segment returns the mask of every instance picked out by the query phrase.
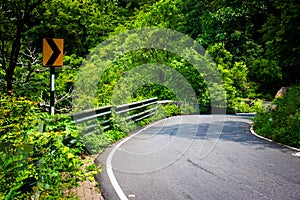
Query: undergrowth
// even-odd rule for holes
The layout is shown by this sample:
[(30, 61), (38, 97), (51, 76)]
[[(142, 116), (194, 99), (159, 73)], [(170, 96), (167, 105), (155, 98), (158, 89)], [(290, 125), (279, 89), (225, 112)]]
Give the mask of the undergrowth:
[(69, 117), (61, 115), (50, 116), (44, 113), (40, 113), (37, 107), (37, 103), (25, 98), (18, 98), (7, 96), (1, 96), (0, 99), (0, 193), (0, 199), (72, 199), (76, 198), (75, 194), (68, 192), (72, 188), (78, 185), (79, 181), (84, 180), (93, 173), (89, 173), (91, 170), (100, 172), (100, 168), (90, 168), (92, 167), (83, 168), (83, 163), (81, 157), (83, 150), (81, 140), (75, 126)]
[(273, 100), (272, 105), (273, 108), (266, 109), (258, 113), (254, 119), (254, 128), (257, 133), (274, 141), (278, 142), (298, 148), (300, 148), (300, 85), (291, 88), (284, 97), (276, 98), (278, 99)]

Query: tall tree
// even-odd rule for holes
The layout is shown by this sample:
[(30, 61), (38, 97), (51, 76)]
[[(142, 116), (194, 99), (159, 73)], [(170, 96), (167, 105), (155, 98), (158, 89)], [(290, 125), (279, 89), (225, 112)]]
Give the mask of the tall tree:
[(87, 55), (89, 50), (105, 39), (108, 35), (121, 22), (123, 18), (119, 16), (119, 9), (116, 4), (116, 0), (112, 1), (100, 0), (102, 1), (92, 0), (66, 0), (62, 1), (56, 0), (13, 0), (9, 1), (1, 0), (0, 5), (1, 10), (0, 17), (0, 79), (6, 82), (0, 81), (0, 85), (10, 94), (12, 94), (13, 88), (18, 83), (28, 83), (36, 71), (39, 73), (44, 70), (33, 70), (32, 64), (40, 64), (40, 58), (37, 54), (42, 51), (42, 38), (49, 37), (49, 38), (56, 37), (65, 39), (65, 55), (70, 55), (74, 54), (78, 57), (83, 57)]
[(1, 66), (5, 73), (6, 89), (9, 94), (11, 94), (13, 89), (14, 74), (19, 56), (23, 40), (25, 37), (25, 32), (32, 28), (31, 19), (33, 16), (33, 11), (37, 8), (42, 5), (45, 0), (36, 0), (32, 1), (28, 0), (14, 0), (8, 1), (1, 0), (0, 5), (1, 9), (0, 18), (0, 38), (1, 42), (0, 46), (1, 56), (0, 60)]
[(272, 9), (270, 9), (268, 17), (261, 31), (264, 35), (263, 36), (263, 40), (266, 46), (266, 56), (270, 59), (276, 60), (281, 68), (283, 75), (283, 83), (286, 85), (294, 84), (299, 81), (300, 73), (300, 41), (299, 37), (300, 33), (300, 6), (299, 1), (295, 0), (275, 0), (272, 5)]

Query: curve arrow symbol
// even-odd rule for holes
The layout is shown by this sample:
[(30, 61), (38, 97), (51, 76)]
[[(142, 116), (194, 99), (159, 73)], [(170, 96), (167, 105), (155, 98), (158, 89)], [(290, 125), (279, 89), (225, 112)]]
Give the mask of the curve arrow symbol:
[(46, 65), (51, 66), (49, 65), (54, 65), (54, 64), (58, 57), (61, 53), (60, 49), (58, 47), (54, 41), (52, 40), (54, 39), (46, 39), (47, 42), (51, 48), (53, 52), (51, 56), (47, 62)]

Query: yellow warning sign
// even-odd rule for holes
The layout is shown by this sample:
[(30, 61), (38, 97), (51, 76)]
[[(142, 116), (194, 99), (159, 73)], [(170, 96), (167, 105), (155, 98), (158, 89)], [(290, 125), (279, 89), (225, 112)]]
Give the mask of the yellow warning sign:
[(44, 38), (43, 41), (43, 66), (63, 66), (63, 45), (64, 41), (63, 39), (49, 38)]

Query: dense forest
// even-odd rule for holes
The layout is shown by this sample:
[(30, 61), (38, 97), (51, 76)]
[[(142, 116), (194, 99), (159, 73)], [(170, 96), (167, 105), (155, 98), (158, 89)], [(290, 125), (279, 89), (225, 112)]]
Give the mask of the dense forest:
[[(42, 38), (64, 38), (64, 65), (56, 69), (56, 93), (55, 100), (56, 114), (67, 114), (73, 112), (72, 102), (74, 86), (78, 72), (88, 56), (99, 48), (99, 44), (123, 33), (144, 28), (162, 28), (175, 31), (191, 38), (205, 49), (205, 55), (209, 56), (221, 75), (226, 96), (226, 108), (228, 113), (260, 111), (255, 125), (266, 137), (300, 147), (300, 110), (299, 106), (300, 46), (299, 42), (300, 20), (300, 3), (296, 0), (256, 0), (252, 1), (242, 0), (213, 0), (190, 1), (178, 0), (6, 0), (0, 0), (0, 102), (1, 161), (10, 158), (11, 165), (19, 163), (12, 168), (7, 164), (2, 168), (0, 182), (0, 199), (8, 198), (24, 197), (43, 190), (41, 198), (47, 198), (52, 195), (56, 197), (66, 196), (58, 188), (62, 187), (60, 178), (65, 181), (64, 189), (73, 186), (77, 180), (73, 177), (82, 177), (75, 171), (82, 164), (79, 157), (83, 145), (79, 143), (65, 143), (78, 138), (78, 132), (68, 117), (62, 115), (50, 116), (46, 114), (50, 110), (49, 67), (42, 66)], [(97, 93), (94, 101), (96, 107), (156, 97), (160, 100), (179, 100), (173, 91), (166, 87), (155, 83), (148, 83), (135, 90), (130, 98), (119, 102), (114, 102), (112, 97), (117, 87), (120, 92), (131, 86), (124, 86), (120, 80), (136, 67), (149, 63), (166, 65), (183, 76), (195, 91), (197, 103), (203, 106), (211, 106), (211, 99), (204, 73), (199, 73), (185, 58), (163, 49), (137, 49), (122, 56), (110, 63), (109, 67), (98, 80)], [(255, 110), (262, 109), (262, 101), (272, 101), (277, 91), (283, 86), (292, 88), (286, 99), (275, 100), (279, 110), (273, 112)], [(17, 155), (24, 148), (24, 144), (32, 144), (34, 153), (26, 165), (26, 171), (20, 161), (24, 158)], [(41, 119), (44, 124), (42, 135), (34, 128), (39, 124)], [(34, 189), (29, 185), (39, 179), (38, 187)], [(280, 130), (277, 135), (272, 132), (272, 126)], [(282, 135), (289, 131), (295, 135), (287, 137)], [(140, 42), (131, 37), (127, 42)], [(66, 176), (58, 175), (62, 171), (66, 171)], [(187, 52), (185, 57), (191, 57), (192, 53)], [(40, 155), (50, 151), (54, 154)], [(43, 160), (38, 167), (37, 160)], [(134, 86), (134, 82), (126, 83)], [(18, 174), (13, 171), (19, 169)], [(40, 180), (41, 175), (44, 181)], [(11, 174), (6, 172), (11, 170)]]
[[(41, 66), (42, 38), (64, 38), (65, 42), (64, 61), (64, 66), (56, 70), (57, 76), (57, 87), (56, 106), (60, 112), (69, 111), (72, 88), (76, 72), (87, 55), (99, 44), (111, 36), (133, 29), (145, 27), (157, 27), (171, 29), (186, 34), (201, 44), (214, 60), (223, 76), (228, 99), (232, 107), (237, 98), (260, 98), (268, 100), (272, 100), (276, 92), (283, 86), (291, 86), (297, 83), (299, 73), (299, 40), (298, 36), (299, 18), (299, 3), (295, 1), (272, 1), (264, 0), (251, 2), (247, 1), (224, 1), (220, 0), (210, 1), (108, 1), (45, 1), (10, 1), (1, 3), (1, 62), (0, 81), (2, 94), (8, 93), (17, 96), (26, 96), (38, 101), (47, 109), (49, 102), (49, 69)], [(193, 74), (183, 71), (185, 67), (190, 68), (187, 63), (173, 56), (164, 56), (165, 52), (151, 50), (132, 53), (119, 62), (112, 66), (110, 76), (103, 82), (108, 83), (101, 88), (102, 92), (110, 90), (125, 71), (133, 67), (133, 61), (137, 63), (158, 62), (165, 63), (173, 66), (182, 73)], [(199, 103), (207, 103), (208, 99), (204, 99), (199, 93), (203, 93), (204, 87), (196, 83), (200, 75), (196, 73), (195, 77), (187, 77), (190, 81), (199, 97)], [(98, 100), (100, 105), (109, 103), (109, 94), (102, 94), (102, 99)], [(160, 95), (160, 99), (172, 98), (168, 95), (163, 95), (159, 87), (153, 95)]]

